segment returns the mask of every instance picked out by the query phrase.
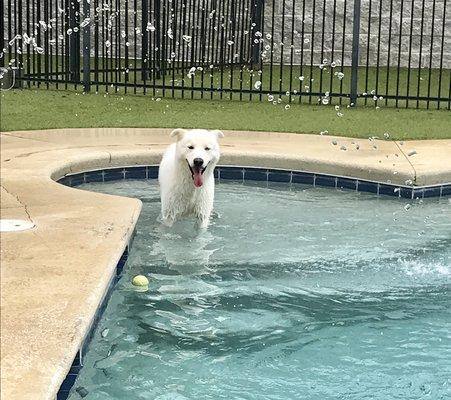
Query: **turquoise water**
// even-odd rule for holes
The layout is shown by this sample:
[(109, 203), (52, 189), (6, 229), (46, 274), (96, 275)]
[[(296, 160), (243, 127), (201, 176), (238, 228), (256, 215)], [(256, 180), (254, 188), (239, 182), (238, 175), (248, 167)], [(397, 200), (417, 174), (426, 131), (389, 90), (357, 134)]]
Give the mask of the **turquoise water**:
[[(193, 221), (184, 221), (169, 229), (158, 224), (159, 198), (156, 182), (122, 181), (113, 183), (82, 185), (84, 189), (141, 198), (144, 205), (129, 261), (96, 331), (70, 399), (79, 399), (82, 392), (86, 399), (153, 399), (161, 400), (204, 399), (449, 399), (451, 394), (451, 204), (449, 199), (412, 201), (353, 192), (298, 186), (264, 186), (229, 183), (217, 185), (214, 220), (206, 233), (197, 231)], [(149, 276), (151, 283), (147, 292), (136, 292), (130, 282), (137, 273)]]

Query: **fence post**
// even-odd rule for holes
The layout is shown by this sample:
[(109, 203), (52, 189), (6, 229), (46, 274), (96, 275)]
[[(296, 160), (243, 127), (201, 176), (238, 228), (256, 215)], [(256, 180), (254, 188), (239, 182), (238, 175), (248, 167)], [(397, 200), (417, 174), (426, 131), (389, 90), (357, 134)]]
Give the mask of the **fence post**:
[(73, 30), (69, 37), (69, 63), (70, 79), (74, 82), (78, 82), (80, 79), (80, 35), (79, 31), (75, 32), (74, 28), (78, 27), (77, 22), (77, 17), (79, 17), (80, 6), (78, 0), (70, 0), (68, 7), (69, 7), (68, 13), (69, 15), (69, 28)]
[(161, 17), (161, 0), (155, 0), (154, 9), (155, 31), (155, 41), (154, 41), (156, 49), (155, 52), (155, 63), (154, 63), (156, 71), (154, 73), (157, 80), (161, 79), (162, 62), (161, 57), (162, 52), (161, 51), (161, 22), (162, 24)]
[(350, 101), (355, 107), (358, 95), (357, 91), (358, 87), (358, 76), (359, 54), (359, 47), (360, 43), (359, 39), (360, 33), (360, 24), (361, 4), (361, 0), (354, 0), (353, 21), (353, 31), (352, 52), (351, 75)]
[(251, 31), (251, 35), (250, 36), (252, 52), (251, 57), (251, 64), (259, 64), (261, 56), (261, 42), (255, 43), (253, 39), (260, 39), (255, 37), (255, 32), (262, 32), (263, 25), (262, 16), (263, 14), (264, 0), (254, 0), (252, 5), (251, 16), (251, 23), (256, 24)]
[[(83, 79), (84, 92), (90, 92), (91, 80), (90, 73), (91, 75), (90, 58), (90, 53), (91, 55), (90, 46), (90, 23), (89, 23), (83, 27)], [(83, 7), (84, 17), (86, 20), (90, 19), (90, 0), (83, 0)]]
[(142, 35), (141, 62), (142, 72), (142, 80), (145, 81), (148, 79), (148, 63), (149, 55), (148, 36), (149, 34), (147, 30), (148, 18), (148, 0), (142, 0), (141, 9), (141, 13), (142, 25), (141, 29)]
[[(5, 8), (3, 1), (4, 0), (0, 0), (0, 22), (1, 20), (0, 27), (0, 52), (1, 50), (0, 59), (0, 67), (4, 67), (5, 63), (5, 59), (6, 53), (3, 52), (3, 48), (5, 43), (5, 39), (4, 24), (6, 21)], [(8, 39), (11, 40), (11, 38)]]

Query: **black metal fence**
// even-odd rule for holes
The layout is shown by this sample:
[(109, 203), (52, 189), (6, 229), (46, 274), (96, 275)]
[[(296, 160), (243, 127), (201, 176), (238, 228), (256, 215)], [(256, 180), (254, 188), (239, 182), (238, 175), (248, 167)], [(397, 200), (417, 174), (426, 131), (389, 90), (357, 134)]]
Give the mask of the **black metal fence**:
[(103, 0), (2, 0), (1, 15), (0, 43), (4, 43), (0, 66), (13, 68), (16, 86), (37, 86), (51, 88), (74, 88), (86, 91), (128, 92), (149, 94), (155, 98), (162, 97), (256, 100), (278, 102), (304, 102), (323, 105), (332, 104), (387, 106), (450, 108), (451, 88), (451, 13), (449, 0)]

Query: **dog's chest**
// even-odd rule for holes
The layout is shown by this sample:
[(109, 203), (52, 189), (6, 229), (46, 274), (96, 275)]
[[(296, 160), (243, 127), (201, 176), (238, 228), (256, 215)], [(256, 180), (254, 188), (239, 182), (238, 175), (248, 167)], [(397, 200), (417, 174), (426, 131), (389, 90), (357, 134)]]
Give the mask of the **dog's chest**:
[(189, 185), (185, 185), (174, 188), (173, 193), (173, 204), (175, 209), (178, 209), (178, 213), (185, 215), (192, 214), (201, 207), (205, 197), (205, 190), (202, 188), (197, 189), (189, 187)]

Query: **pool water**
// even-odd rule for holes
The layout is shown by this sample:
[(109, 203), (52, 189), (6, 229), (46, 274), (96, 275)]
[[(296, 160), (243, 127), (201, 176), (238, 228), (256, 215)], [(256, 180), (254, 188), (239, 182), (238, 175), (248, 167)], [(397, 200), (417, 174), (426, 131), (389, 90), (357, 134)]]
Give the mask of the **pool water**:
[[(192, 220), (183, 221), (168, 229), (157, 222), (160, 206), (157, 184), (152, 181), (121, 181), (112, 183), (86, 184), (79, 188), (140, 198), (144, 205), (127, 265), (95, 333), (70, 399), (79, 399), (81, 392), (88, 399), (154, 399), (158, 400), (207, 399), (450, 399), (451, 393), (451, 203), (448, 199), (407, 200), (339, 190), (301, 186), (222, 183), (216, 187), (215, 214), (208, 231), (198, 232)], [(137, 273), (149, 276), (151, 283), (147, 292), (139, 292), (129, 283)]]

